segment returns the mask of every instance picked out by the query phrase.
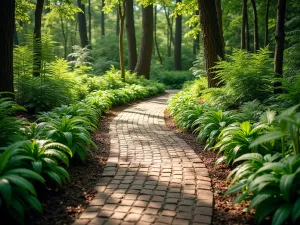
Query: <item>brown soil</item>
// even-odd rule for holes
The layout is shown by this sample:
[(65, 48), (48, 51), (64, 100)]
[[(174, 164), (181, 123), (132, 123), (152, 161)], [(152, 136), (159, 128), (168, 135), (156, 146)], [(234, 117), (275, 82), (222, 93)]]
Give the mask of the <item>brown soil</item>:
[(204, 145), (197, 142), (196, 140), (196, 136), (190, 133), (176, 127), (176, 123), (172, 118), (166, 110), (165, 115), (165, 120), (167, 127), (173, 131), (179, 137), (186, 141), (195, 151), (204, 162), (209, 172), (212, 182), (213, 189), (214, 195), (214, 213), (212, 219), (212, 225), (239, 225), (254, 224), (253, 219), (253, 214), (249, 214), (244, 212), (244, 210), (247, 206), (247, 204), (239, 204), (234, 206), (233, 203), (236, 196), (228, 195), (224, 195), (228, 188), (228, 184), (226, 181), (227, 176), (230, 171), (223, 163), (223, 165), (215, 166), (214, 164), (217, 158), (218, 158), (217, 153), (210, 151), (204, 151)]

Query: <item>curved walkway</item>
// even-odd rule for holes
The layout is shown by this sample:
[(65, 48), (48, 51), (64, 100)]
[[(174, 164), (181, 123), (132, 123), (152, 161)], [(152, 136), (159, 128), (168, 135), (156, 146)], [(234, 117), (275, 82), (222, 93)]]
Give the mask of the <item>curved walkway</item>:
[(110, 224), (117, 225), (146, 224), (202, 225), (211, 223), (213, 197), (210, 180), (207, 169), (202, 161), (188, 144), (174, 134), (165, 126), (164, 117), (164, 110), (171, 90), (167, 94), (143, 102), (128, 108), (115, 117), (110, 126), (111, 144), (110, 155), (101, 178), (95, 187), (98, 192), (95, 198), (74, 225), (95, 225)]

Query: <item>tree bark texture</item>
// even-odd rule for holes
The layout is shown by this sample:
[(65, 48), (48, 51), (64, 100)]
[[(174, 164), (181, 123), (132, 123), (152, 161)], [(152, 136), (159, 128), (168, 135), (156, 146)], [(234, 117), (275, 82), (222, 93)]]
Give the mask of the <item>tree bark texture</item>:
[(251, 4), (253, 9), (253, 15), (254, 31), (254, 53), (256, 53), (259, 49), (259, 41), (258, 20), (256, 4), (255, 0), (251, 0)]
[[(180, 71), (181, 69), (181, 54), (182, 36), (182, 17), (181, 15), (177, 15), (175, 22), (175, 37), (174, 54), (174, 70)], [(176, 3), (180, 3), (183, 1), (181, 0), (177, 0)]]
[(40, 76), (41, 64), (42, 49), (41, 42), (41, 24), (43, 9), (44, 4), (44, 0), (37, 0), (35, 11), (35, 18), (34, 29), (34, 33), (33, 38), (34, 36), (33, 47), (33, 76)]
[(222, 14), (221, 0), (215, 0), (217, 14), (218, 20), (218, 24), (220, 32), (220, 33), (222, 40), (223, 45), (225, 46), (224, 38), (223, 33), (223, 29)]
[(151, 58), (152, 54), (153, 34), (153, 5), (148, 5), (150, 6), (144, 7), (142, 9), (142, 34), (141, 45), (139, 55), (135, 69), (135, 72), (139, 75), (144, 75), (146, 79), (150, 79), (150, 74)]
[(81, 47), (83, 48), (89, 45), (89, 42), (87, 32), (87, 27), (85, 13), (85, 6), (86, 5), (82, 4), (81, 0), (77, 0), (77, 3), (78, 7), (83, 11), (78, 13), (78, 20), (79, 32)]
[(270, 0), (266, 0), (266, 4), (265, 19), (265, 33), (264, 42), (264, 46), (267, 46), (269, 43), (269, 28), (268, 26), (269, 22), (268, 24), (269, 16), (269, 12)]
[(122, 6), (119, 2), (118, 9), (120, 25), (119, 42), (119, 56), (120, 60), (121, 76), (122, 80), (125, 81), (125, 71), (124, 54), (123, 37), (124, 30), (124, 26), (126, 14), (126, 0), (122, 1)]
[[(283, 73), (283, 58), (284, 50), (285, 32), (284, 28), (285, 18), (286, 4), (286, 0), (278, 0), (277, 7), (277, 14), (276, 25), (275, 38), (276, 44), (275, 44), (274, 65), (274, 71), (276, 74), (276, 78), (281, 78)], [(278, 88), (278, 87), (282, 86), (280, 82), (275, 82), (275, 85), (274, 83), (275, 88), (274, 92), (277, 93), (282, 93), (282, 89)]]
[(200, 21), (204, 50), (204, 54), (206, 66), (206, 73), (208, 80), (208, 87), (217, 87), (221, 86), (220, 80), (216, 77), (215, 70), (213, 68), (218, 60), (219, 56), (222, 60), (224, 57), (224, 45), (223, 45), (219, 27), (217, 22), (217, 14), (216, 10), (215, 1), (198, 0), (198, 4), (200, 12)]
[(134, 71), (135, 65), (136, 67), (137, 57), (136, 41), (135, 28), (134, 16), (133, 7), (133, 0), (127, 0), (126, 3), (126, 18), (125, 16), (126, 22), (127, 39), (128, 51), (128, 68), (130, 71)]
[(105, 5), (105, 0), (102, 0), (101, 9), (102, 9), (101, 12), (101, 35), (104, 36), (105, 34), (105, 15), (103, 9)]
[(0, 92), (14, 92), (13, 77), (13, 43), (14, 39), (15, 21), (15, 0), (11, 0), (9, 1), (3, 1), (0, 8), (0, 12), (2, 16), (2, 20), (0, 22), (0, 32), (1, 36), (0, 41)]

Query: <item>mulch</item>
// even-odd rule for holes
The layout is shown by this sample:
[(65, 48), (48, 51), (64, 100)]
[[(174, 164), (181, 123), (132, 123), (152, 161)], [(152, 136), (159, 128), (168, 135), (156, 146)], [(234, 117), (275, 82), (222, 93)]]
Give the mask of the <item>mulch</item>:
[(175, 133), (179, 137), (186, 141), (194, 150), (198, 155), (204, 162), (209, 172), (209, 174), (212, 180), (212, 184), (214, 197), (214, 212), (212, 218), (212, 225), (250, 225), (254, 224), (253, 219), (253, 211), (249, 214), (245, 212), (248, 205), (247, 203), (239, 204), (234, 206), (235, 195), (223, 195), (228, 189), (228, 183), (225, 181), (230, 171), (224, 164), (218, 165), (220, 166), (215, 166), (215, 162), (218, 157), (217, 153), (208, 150), (204, 150), (204, 144), (196, 142), (196, 136), (193, 134), (185, 131), (176, 127), (176, 123), (175, 122), (167, 111), (165, 111), (165, 120), (167, 127)]

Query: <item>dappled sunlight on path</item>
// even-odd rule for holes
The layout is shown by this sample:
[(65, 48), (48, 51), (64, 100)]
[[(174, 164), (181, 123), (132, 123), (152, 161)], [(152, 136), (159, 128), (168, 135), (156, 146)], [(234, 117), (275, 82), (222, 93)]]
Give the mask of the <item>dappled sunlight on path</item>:
[(110, 155), (101, 178), (95, 187), (98, 192), (95, 198), (74, 225), (85, 224), (93, 225), (110, 224), (172, 224), (176, 225), (195, 224), (211, 224), (213, 197), (211, 190), (211, 182), (204, 164), (189, 145), (170, 131), (165, 125), (164, 118), (164, 110), (170, 93), (138, 104), (123, 110), (113, 121), (110, 126), (111, 144)]

